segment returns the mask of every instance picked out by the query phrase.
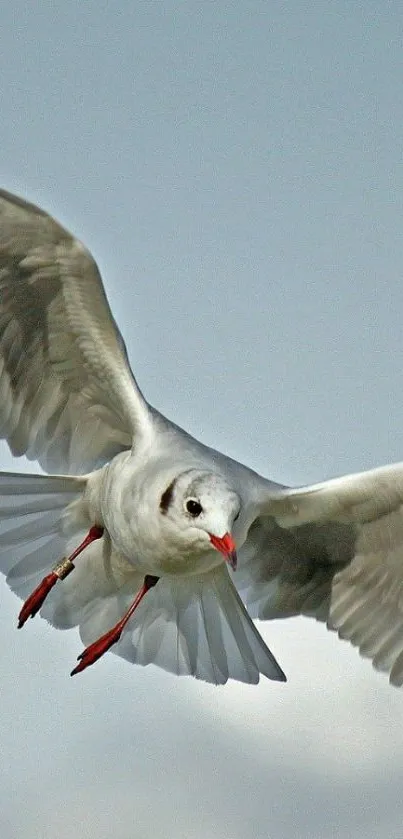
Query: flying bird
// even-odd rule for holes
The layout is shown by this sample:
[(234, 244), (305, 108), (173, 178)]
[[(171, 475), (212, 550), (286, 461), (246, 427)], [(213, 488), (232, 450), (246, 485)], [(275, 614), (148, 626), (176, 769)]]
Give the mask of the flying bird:
[(225, 455), (202, 444), (147, 403), (131, 371), (125, 345), (110, 310), (96, 263), (86, 248), (42, 209), (0, 190), (0, 436), (8, 441), (12, 453), (36, 460), (47, 474), (0, 473), (0, 568), (12, 590), (24, 601), (18, 620), (19, 628), (38, 612), (54, 626), (64, 630), (78, 625), (84, 648), (71, 674), (84, 670), (109, 650), (137, 665), (155, 664), (176, 674), (188, 674), (219, 685), (230, 679), (257, 684), (260, 675), (284, 682), (285, 675), (252, 621), (300, 615), (313, 616), (356, 646), (395, 685), (403, 684), (403, 464), (396, 464), (295, 489), (272, 482)]

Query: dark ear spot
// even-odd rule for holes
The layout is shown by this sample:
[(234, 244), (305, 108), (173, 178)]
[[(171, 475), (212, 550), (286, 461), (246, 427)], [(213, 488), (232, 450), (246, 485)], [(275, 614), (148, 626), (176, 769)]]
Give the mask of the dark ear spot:
[(166, 514), (171, 503), (173, 495), (173, 491), (175, 482), (175, 478), (163, 493), (160, 500), (160, 511), (164, 514)]

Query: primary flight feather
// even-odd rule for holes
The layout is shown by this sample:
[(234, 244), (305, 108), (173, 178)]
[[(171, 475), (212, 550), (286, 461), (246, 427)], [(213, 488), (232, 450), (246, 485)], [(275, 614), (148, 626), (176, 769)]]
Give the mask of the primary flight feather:
[(257, 683), (260, 674), (279, 681), (286, 678), (252, 621), (302, 614), (317, 617), (352, 643), (397, 685), (403, 684), (403, 465), (397, 464), (295, 490), (273, 483), (226, 456), (201, 444), (150, 406), (139, 389), (130, 368), (124, 343), (112, 316), (96, 264), (86, 248), (40, 208), (0, 190), (0, 435), (7, 440), (13, 454), (36, 459), (49, 475), (0, 474), (0, 567), (13, 591), (25, 601), (19, 615), (19, 627), (38, 612), (57, 628), (79, 627), (85, 649), (72, 673), (84, 670), (109, 649), (132, 662), (157, 665), (177, 674), (189, 674), (218, 685), (229, 678)]

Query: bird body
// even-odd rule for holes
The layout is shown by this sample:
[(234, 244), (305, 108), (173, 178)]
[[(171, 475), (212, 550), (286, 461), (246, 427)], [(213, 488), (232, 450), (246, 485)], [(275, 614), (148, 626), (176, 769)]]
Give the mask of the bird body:
[(38, 612), (57, 628), (78, 627), (86, 648), (73, 672), (81, 672), (109, 649), (132, 662), (157, 665), (179, 674), (188, 674), (219, 684), (230, 678), (257, 683), (260, 674), (284, 682), (284, 674), (252, 621), (299, 615), (315, 616), (356, 646), (397, 685), (403, 684), (403, 467), (401, 463), (296, 489), (278, 485), (221, 453), (203, 445), (148, 404), (131, 371), (125, 346), (111, 313), (96, 264), (84, 246), (41, 209), (0, 190), (0, 435), (7, 440), (13, 453), (35, 459), (49, 475), (0, 474), (0, 567), (13, 591), (24, 600), (19, 625)]

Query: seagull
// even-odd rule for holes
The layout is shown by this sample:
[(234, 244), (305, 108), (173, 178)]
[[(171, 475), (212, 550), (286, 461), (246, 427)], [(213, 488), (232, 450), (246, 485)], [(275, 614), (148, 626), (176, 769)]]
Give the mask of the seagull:
[(253, 621), (302, 615), (314, 617), (349, 641), (398, 687), (403, 681), (403, 464), (395, 464), (295, 489), (273, 482), (225, 455), (202, 444), (147, 403), (131, 371), (125, 344), (111, 313), (97, 265), (85, 246), (42, 209), (5, 191), (0, 191), (0, 436), (6, 439), (13, 455), (36, 459), (45, 474), (0, 473), (0, 568), (12, 590), (24, 601), (18, 619), (19, 628), (38, 613), (57, 629), (78, 627), (84, 648), (71, 675), (88, 668), (109, 650), (137, 665), (153, 664), (178, 675), (185, 674), (219, 685), (230, 679), (256, 684), (261, 674), (272, 680), (285, 681), (285, 675)]

